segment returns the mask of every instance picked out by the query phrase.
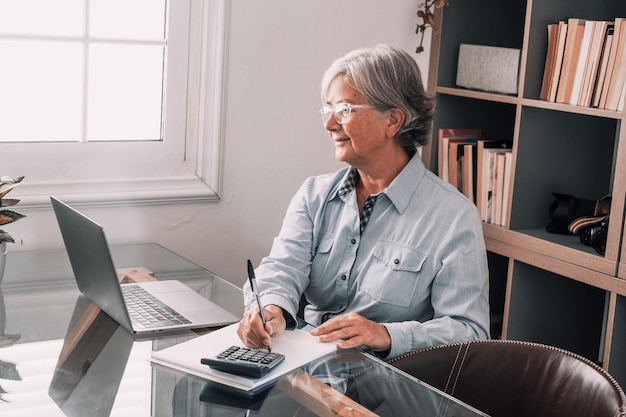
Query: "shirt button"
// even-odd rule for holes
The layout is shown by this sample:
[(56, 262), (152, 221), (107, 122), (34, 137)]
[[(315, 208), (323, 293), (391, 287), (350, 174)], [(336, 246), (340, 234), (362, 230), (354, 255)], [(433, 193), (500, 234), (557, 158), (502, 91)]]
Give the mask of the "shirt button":
[(400, 262), (400, 260), (399, 259), (395, 259), (394, 262), (394, 264), (398, 265)]
[(356, 242), (356, 239), (352, 239), (351, 242), (352, 244), (356, 244), (357, 240)]
[(346, 275), (342, 275), (341, 278), (341, 280), (345, 280), (344, 281), (347, 279)]

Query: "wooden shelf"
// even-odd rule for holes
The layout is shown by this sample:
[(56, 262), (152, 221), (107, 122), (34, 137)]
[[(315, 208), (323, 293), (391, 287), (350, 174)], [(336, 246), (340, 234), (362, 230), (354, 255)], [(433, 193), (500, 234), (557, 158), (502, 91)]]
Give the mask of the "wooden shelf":
[[(504, 226), (485, 224), (483, 229), (490, 262), (491, 300), (492, 308), (502, 320), (502, 338), (516, 338), (550, 344), (571, 350), (601, 364), (622, 384), (626, 386), (626, 360), (621, 353), (626, 346), (626, 236), (624, 224), (626, 195), (626, 135), (626, 112), (570, 105), (539, 100), (547, 49), (547, 25), (573, 17), (595, 20), (613, 20), (626, 15), (626, 3), (607, 0), (588, 2), (521, 0), (478, 0), (474, 2), (458, 2), (436, 10), (435, 26), (440, 29), (433, 32), (428, 88), (437, 98), (437, 111), (433, 126), (433, 141), (422, 153), (424, 162), (433, 172), (437, 172), (437, 134), (439, 128), (480, 128), (486, 138), (507, 139), (512, 142), (513, 171)], [(459, 88), (455, 84), (459, 45), (464, 43), (521, 49), (518, 94), (509, 95)], [(603, 256), (581, 242), (577, 236), (548, 233), (545, 229), (550, 220), (549, 207), (554, 198), (552, 193), (561, 193), (594, 200), (611, 194), (612, 200), (606, 252)]]
[[(593, 248), (583, 245), (577, 236), (551, 234), (542, 229), (511, 230), (498, 226), (484, 224), (484, 230), (485, 238), (498, 241), (515, 248), (523, 248), (542, 255), (549, 254), (550, 257), (564, 261), (588, 270), (596, 271), (606, 275), (616, 276), (616, 261), (609, 260), (596, 253)], [(486, 248), (497, 253), (496, 247), (492, 248)]]
[(544, 109), (605, 118), (612, 119), (621, 120), (624, 116), (622, 112), (588, 107), (576, 106), (568, 104), (558, 103), (535, 99), (523, 98), (518, 97), (471, 90), (461, 88), (443, 87), (437, 86), (434, 91), (438, 94), (442, 94), (461, 97), (465, 97), (480, 100), (491, 101)]

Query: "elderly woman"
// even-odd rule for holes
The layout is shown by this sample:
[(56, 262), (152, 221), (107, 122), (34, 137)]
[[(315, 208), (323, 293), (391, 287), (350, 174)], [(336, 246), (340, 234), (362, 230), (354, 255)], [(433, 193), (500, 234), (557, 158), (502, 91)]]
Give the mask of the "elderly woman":
[(308, 178), (293, 198), (269, 255), (264, 258), (255, 271), (266, 324), (263, 324), (248, 284), (244, 288), (246, 312), (238, 328), (239, 338), (250, 347), (271, 346), (271, 338), (294, 326), (301, 294), (309, 301), (303, 318), (316, 328), (310, 332), (323, 341), (337, 341), (337, 348), (364, 347), (382, 357), (389, 358), (417, 349), (444, 343), (489, 337), (488, 271), (481, 221), (475, 206), (454, 188), (426, 169), (417, 151), (418, 147), (427, 143), (433, 115), (434, 100), (425, 93), (418, 65), (408, 53), (389, 44), (354, 50), (335, 61), (324, 74), (321, 91), (323, 105), (320, 111), (325, 128), (335, 146), (335, 157), (349, 166), (335, 173)]

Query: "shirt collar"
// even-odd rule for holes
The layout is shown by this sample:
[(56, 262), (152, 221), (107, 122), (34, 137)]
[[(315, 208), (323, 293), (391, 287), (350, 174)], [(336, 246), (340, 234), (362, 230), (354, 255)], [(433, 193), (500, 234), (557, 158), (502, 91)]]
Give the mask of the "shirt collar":
[[(400, 213), (404, 212), (417, 188), (422, 177), (424, 175), (425, 167), (421, 161), (420, 155), (416, 152), (407, 164), (391, 183), (383, 192)], [(337, 191), (337, 195), (343, 199), (348, 194), (354, 190), (359, 178), (359, 174), (357, 169), (350, 167)]]
[(356, 185), (360, 176), (358, 172), (355, 168), (351, 167), (344, 178), (341, 185), (338, 190), (339, 197), (343, 197), (345, 196), (356, 188)]
[(421, 157), (417, 151), (414, 156), (410, 159), (408, 163), (385, 190), (385, 194), (400, 213), (402, 213), (406, 210), (423, 177), (426, 169), (421, 160)]

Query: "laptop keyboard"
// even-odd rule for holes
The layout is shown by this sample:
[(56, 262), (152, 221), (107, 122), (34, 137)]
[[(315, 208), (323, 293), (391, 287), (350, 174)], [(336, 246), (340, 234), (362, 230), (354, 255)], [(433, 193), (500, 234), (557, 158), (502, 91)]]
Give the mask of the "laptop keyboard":
[(156, 298), (142, 287), (135, 285), (123, 285), (122, 290), (124, 297), (132, 322), (139, 327), (146, 329), (158, 327), (177, 325), (190, 323), (190, 321), (182, 315)]

